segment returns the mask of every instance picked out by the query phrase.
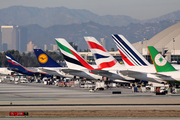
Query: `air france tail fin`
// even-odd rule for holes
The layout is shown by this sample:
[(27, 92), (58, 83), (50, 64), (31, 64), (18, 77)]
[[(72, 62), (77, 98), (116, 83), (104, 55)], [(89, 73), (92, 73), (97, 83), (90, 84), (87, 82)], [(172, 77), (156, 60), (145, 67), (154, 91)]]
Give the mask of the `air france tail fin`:
[(36, 55), (38, 61), (41, 67), (63, 67), (60, 65), (49, 56), (43, 51), (40, 49), (34, 49), (34, 51)]
[(147, 47), (149, 51), (149, 55), (150, 54), (152, 60), (157, 72), (163, 72), (178, 71), (162, 56), (153, 46), (149, 46)]
[(122, 35), (117, 34), (113, 34), (112, 36), (114, 41), (115, 42), (118, 49), (121, 55), (123, 60), (126, 64), (126, 65), (131, 66), (149, 66), (150, 64), (135, 48), (130, 44), (132, 43), (129, 43), (127, 39)]
[(112, 69), (116, 67), (121, 67), (121, 66), (117, 61), (103, 46), (93, 37), (84, 37), (88, 45), (88, 46), (92, 53), (95, 59), (95, 61), (98, 67), (98, 69), (103, 69), (110, 68)]
[(85, 61), (77, 52), (65, 39), (61, 38), (55, 38), (56, 41), (59, 48), (60, 48), (61, 52), (62, 53), (68, 67), (71, 68), (80, 69), (84, 69), (86, 68), (91, 70), (94, 69), (94, 68)]

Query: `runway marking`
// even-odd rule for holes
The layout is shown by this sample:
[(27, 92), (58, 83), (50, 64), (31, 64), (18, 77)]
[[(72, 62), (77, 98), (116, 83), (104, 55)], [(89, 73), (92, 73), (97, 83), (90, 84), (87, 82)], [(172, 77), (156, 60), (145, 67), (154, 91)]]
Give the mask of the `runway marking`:
[(59, 99), (1, 99), (0, 101), (57, 101)]

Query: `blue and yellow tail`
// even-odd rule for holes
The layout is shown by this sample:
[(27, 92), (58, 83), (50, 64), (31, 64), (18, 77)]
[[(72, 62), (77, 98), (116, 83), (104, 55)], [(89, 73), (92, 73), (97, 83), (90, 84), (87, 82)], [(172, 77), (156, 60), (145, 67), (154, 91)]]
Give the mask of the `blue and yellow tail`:
[(60, 65), (49, 56), (43, 51), (40, 49), (34, 49), (35, 54), (39, 63), (41, 67), (63, 67)]

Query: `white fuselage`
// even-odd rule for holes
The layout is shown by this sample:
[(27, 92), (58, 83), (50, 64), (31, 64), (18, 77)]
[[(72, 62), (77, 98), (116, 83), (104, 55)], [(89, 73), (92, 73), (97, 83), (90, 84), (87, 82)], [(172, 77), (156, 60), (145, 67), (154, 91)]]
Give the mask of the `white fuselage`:
[[(156, 82), (161, 82), (173, 80), (180, 80), (180, 75), (179, 77), (180, 72), (179, 71), (173, 72), (162, 72), (158, 73), (166, 76), (160, 76), (159, 74), (159, 76), (155, 73), (157, 73), (155, 68), (154, 65), (149, 65), (151, 66), (139, 66), (129, 67), (128, 70), (136, 72), (140, 72), (143, 74), (130, 74), (127, 76), (133, 77), (137, 79), (145, 80), (154, 82), (158, 81)], [(172, 65), (176, 68), (175, 69), (179, 70), (180, 69), (180, 65)], [(170, 77), (165, 77), (167, 76), (172, 76)]]
[(4, 76), (11, 75), (12, 75), (13, 72), (14, 74), (14, 71), (9, 70), (5, 67), (1, 67), (0, 70), (0, 75), (6, 75)]
[(74, 78), (74, 75), (71, 75), (66, 73), (60, 70), (64, 68), (65, 67), (61, 68), (63, 67), (39, 67), (38, 70), (40, 72), (45, 72), (51, 75), (53, 75), (67, 78)]

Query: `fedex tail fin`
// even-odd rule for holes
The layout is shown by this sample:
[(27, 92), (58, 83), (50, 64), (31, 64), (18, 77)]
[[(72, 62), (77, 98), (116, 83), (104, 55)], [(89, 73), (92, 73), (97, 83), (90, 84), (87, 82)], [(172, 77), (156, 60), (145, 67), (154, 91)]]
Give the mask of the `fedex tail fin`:
[(59, 48), (60, 48), (61, 52), (62, 53), (68, 67), (71, 68), (79, 69), (83, 69), (87, 68), (88, 69), (92, 69), (90, 70), (95, 69), (85, 61), (77, 52), (65, 39), (61, 38), (55, 38), (56, 41)]
[(115, 42), (118, 49), (121, 55), (123, 60), (126, 64), (126, 65), (131, 66), (149, 66), (150, 64), (135, 48), (130, 44), (132, 43), (129, 43), (127, 39), (122, 35), (117, 34), (113, 34), (112, 36), (114, 41)]
[(43, 51), (40, 49), (34, 49), (34, 51), (36, 55), (38, 61), (41, 67), (63, 67), (60, 65), (49, 56)]
[(111, 68), (112, 69), (116, 67), (120, 67), (121, 66), (117, 61), (103, 46), (93, 37), (84, 37), (88, 45), (88, 46), (92, 53), (95, 59), (95, 61), (99, 69)]
[(149, 46), (147, 47), (149, 51), (149, 55), (150, 54), (152, 60), (157, 72), (163, 72), (178, 71), (162, 56), (153, 46)]

